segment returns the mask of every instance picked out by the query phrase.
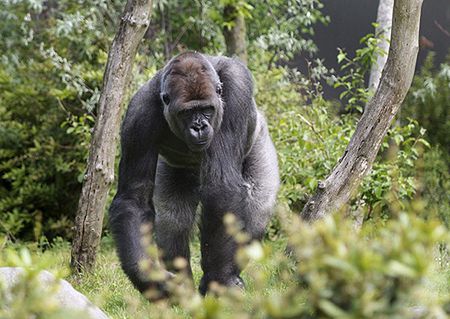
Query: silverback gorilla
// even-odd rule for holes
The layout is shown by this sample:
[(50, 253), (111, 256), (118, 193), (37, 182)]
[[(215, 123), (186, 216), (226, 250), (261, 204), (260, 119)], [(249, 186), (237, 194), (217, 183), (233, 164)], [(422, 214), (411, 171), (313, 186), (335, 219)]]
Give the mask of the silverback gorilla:
[(236, 243), (227, 233), (223, 221), (224, 214), (228, 212), (234, 213), (252, 239), (261, 239), (272, 213), (279, 181), (276, 153), (263, 117), (257, 110), (253, 96), (253, 84), (250, 72), (243, 64), (231, 58), (206, 56), (195, 52), (186, 52), (175, 57), (133, 96), (122, 125), (121, 138), (122, 153), (119, 169), (119, 181), (117, 193), (110, 207), (110, 224), (123, 269), (137, 289), (143, 292), (151, 288), (164, 292), (164, 282), (151, 282), (139, 267), (139, 261), (145, 258), (145, 251), (141, 245), (140, 226), (144, 223), (153, 223), (156, 243), (162, 252), (163, 260), (169, 270), (173, 270), (171, 263), (176, 257), (185, 258), (188, 263), (188, 273), (192, 275), (190, 268), (189, 237), (196, 220), (197, 206), (201, 205), (200, 232), (203, 276), (199, 288), (202, 294), (206, 293), (209, 283), (214, 281), (227, 286), (243, 286), (239, 268), (235, 261)]

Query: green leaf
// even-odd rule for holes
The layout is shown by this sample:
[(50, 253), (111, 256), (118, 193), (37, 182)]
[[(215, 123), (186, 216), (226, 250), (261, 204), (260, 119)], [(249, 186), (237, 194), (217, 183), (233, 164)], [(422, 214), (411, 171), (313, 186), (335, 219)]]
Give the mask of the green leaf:
[(332, 318), (343, 318), (347, 317), (347, 316), (346, 312), (341, 309), (329, 300), (320, 300), (318, 306), (319, 304), (319, 308)]
[(340, 51), (337, 57), (338, 64), (339, 63), (340, 63), (344, 60), (345, 60), (347, 56), (346, 53), (341, 50)]

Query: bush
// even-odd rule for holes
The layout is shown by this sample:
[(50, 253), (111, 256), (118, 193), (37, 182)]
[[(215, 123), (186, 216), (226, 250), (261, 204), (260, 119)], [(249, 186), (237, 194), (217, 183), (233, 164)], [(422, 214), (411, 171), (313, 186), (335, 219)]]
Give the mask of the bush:
[[(1, 130), (0, 139), (0, 210), (2, 214), (2, 221), (0, 225), (0, 232), (8, 234), (11, 238), (38, 239), (44, 234), (51, 238), (57, 235), (69, 236), (75, 204), (80, 188), (80, 176), (83, 172), (86, 153), (86, 146), (89, 141), (89, 131), (68, 134), (67, 129), (61, 126), (64, 121), (76, 126), (77, 121), (86, 121), (91, 124), (87, 117), (68, 116), (57, 103), (68, 103), (77, 97), (69, 93), (61, 100), (49, 94), (48, 86), (57, 87), (57, 79), (51, 76), (48, 64), (36, 62), (28, 68), (17, 69), (14, 74), (0, 73), (0, 122)], [(40, 77), (42, 81), (34, 82), (33, 77)]]
[(54, 282), (48, 281), (43, 285), (41, 280), (39, 274), (49, 262), (43, 260), (36, 262), (32, 259), (29, 249), (21, 248), (18, 252), (9, 249), (0, 256), (0, 264), (4, 264), (13, 267), (19, 267), (22, 272), (19, 279), (12, 284), (8, 289), (3, 288), (3, 284), (0, 279), (0, 318), (20, 319), (35, 318), (51, 319), (66, 318), (77, 318), (84, 317), (85, 313), (78, 311), (62, 309), (55, 295), (60, 287), (56, 279)]
[(448, 164), (450, 153), (449, 154), (450, 147), (450, 117), (449, 105), (450, 97), (450, 54), (447, 63), (442, 63), (437, 70), (433, 68), (433, 61), (434, 57), (431, 53), (427, 58), (419, 74), (415, 76), (412, 86), (402, 108), (401, 115), (403, 122), (409, 117), (417, 120), (427, 131), (426, 135), (428, 140), (434, 145), (440, 145), (442, 149), (448, 151), (444, 154)]
[[(301, 223), (298, 219), (281, 218), (287, 231), (292, 258), (287, 257), (284, 252), (255, 242), (241, 248), (237, 257), (241, 265), (247, 268), (245, 273), (248, 284), (247, 292), (243, 292), (238, 289), (225, 290), (217, 285), (211, 288), (221, 298), (211, 296), (201, 299), (196, 292), (191, 292), (184, 286), (175, 286), (175, 300), (182, 308), (184, 313), (196, 318), (444, 318), (450, 313), (448, 308), (450, 300), (448, 287), (441, 292), (427, 285), (434, 271), (443, 273), (439, 280), (450, 280), (450, 272), (438, 269), (436, 248), (439, 242), (450, 243), (447, 230), (436, 221), (426, 221), (411, 216), (411, 213), (399, 213), (398, 218), (391, 219), (382, 230), (368, 235), (364, 232), (355, 232), (352, 223), (348, 220), (330, 217), (314, 224)], [(172, 311), (167, 311), (161, 318), (180, 317)], [(239, 233), (235, 233), (236, 238), (243, 238)]]
[(365, 219), (371, 219), (376, 218), (384, 220), (390, 217), (390, 205), (399, 205), (403, 210), (406, 204), (417, 196), (417, 191), (421, 182), (418, 179), (418, 167), (422, 161), (423, 154), (430, 146), (428, 142), (424, 139), (425, 130), (419, 126), (416, 121), (410, 120), (406, 125), (393, 125), (385, 138), (371, 172), (363, 181), (360, 194), (356, 197), (355, 204), (359, 210), (364, 210)]
[[(356, 126), (358, 115), (354, 114), (335, 115), (332, 110), (333, 106), (326, 102), (311, 87), (312, 83), (308, 80), (293, 80), (288, 70), (283, 68), (274, 68), (267, 71), (254, 70), (258, 91), (256, 97), (257, 103), (265, 112), (269, 120), (269, 128), (278, 153), (281, 179), (282, 183), (279, 195), (279, 200), (288, 204), (291, 210), (298, 213), (302, 210), (308, 196), (314, 192), (320, 180), (325, 179), (344, 152)], [(403, 207), (408, 200), (413, 199), (419, 186), (417, 166), (422, 162), (421, 154), (431, 146), (424, 138), (425, 130), (414, 120), (410, 120), (405, 125), (393, 125), (385, 138), (371, 172), (364, 180), (360, 190), (352, 202), (352, 210), (362, 213), (366, 219), (377, 218), (385, 219), (389, 217), (389, 206), (394, 201)], [(314, 92), (302, 95), (298, 92)], [(307, 105), (306, 97), (310, 101)]]
[(448, 168), (449, 163), (445, 160), (446, 156), (444, 152), (438, 147), (435, 147), (427, 152), (425, 152), (419, 170), (419, 191), (424, 203), (427, 218), (428, 217), (438, 217), (450, 230), (450, 174)]
[[(304, 225), (290, 228), (294, 233), (292, 238), (296, 258), (299, 262), (296, 275), (301, 287), (309, 289), (305, 303), (306, 312), (313, 318), (321, 317), (338, 318), (431, 318), (445, 318), (443, 309), (435, 306), (432, 300), (439, 303), (439, 298), (423, 287), (423, 280), (431, 270), (436, 244), (443, 239), (448, 240), (448, 235), (445, 228), (434, 222), (428, 222), (401, 214), (398, 220), (392, 220), (372, 238), (355, 234), (350, 224), (341, 220), (328, 219), (314, 226)], [(415, 313), (415, 309), (421, 309), (421, 315)]]
[(100, 17), (106, 8), (104, 0), (91, 0), (98, 6), (96, 10), (90, 10), (91, 6), (67, 1), (54, 2), (24, 1), (5, 1), (6, 9), (0, 13), (0, 32), (4, 40), (0, 44), (2, 55), (0, 62), (0, 211), (2, 218), (0, 225), (0, 234), (5, 234), (12, 239), (37, 240), (44, 236), (51, 238), (60, 235), (70, 239), (73, 219), (84, 170), (91, 129), (95, 115), (95, 106), (106, 56), (104, 49), (108, 46), (109, 40), (105, 31), (108, 27)]
[[(425, 137), (432, 145), (431, 149), (425, 150), (417, 171), (419, 184), (418, 189), (427, 210), (428, 216), (438, 216), (450, 228), (450, 178), (449, 174), (450, 164), (450, 116), (449, 112), (450, 90), (450, 62), (442, 63), (437, 70), (433, 68), (433, 60), (434, 56), (430, 54), (420, 72), (414, 79), (413, 84), (402, 108), (401, 117), (403, 123), (409, 117), (414, 119), (425, 128)], [(450, 54), (448, 60), (450, 61)]]
[[(298, 219), (281, 218), (283, 226), (288, 234), (292, 257), (286, 256), (282, 245), (252, 243), (239, 249), (238, 259), (244, 270), (243, 274), (247, 284), (245, 291), (237, 289), (225, 289), (217, 285), (212, 288), (215, 293), (203, 298), (189, 285), (179, 285), (177, 279), (172, 284), (174, 296), (171, 303), (148, 304), (131, 286), (119, 269), (116, 258), (109, 252), (109, 259), (103, 261), (94, 274), (86, 274), (83, 280), (87, 296), (92, 300), (100, 300), (94, 296), (105, 296), (110, 299), (104, 300), (105, 311), (113, 317), (144, 318), (150, 316), (154, 318), (296, 318), (446, 318), (450, 313), (449, 287), (445, 284), (450, 278), (448, 265), (439, 266), (437, 259), (445, 256), (439, 254), (436, 248), (438, 244), (450, 244), (448, 231), (436, 221), (427, 221), (413, 216), (421, 212), (410, 211), (406, 213), (390, 214), (400, 216), (390, 219), (382, 229), (369, 235), (364, 227), (361, 232), (354, 231), (352, 223), (339, 217), (326, 219), (312, 225), (300, 223)], [(20, 289), (15, 290), (14, 302), (9, 304), (10, 312), (6, 312), (7, 318), (23, 318), (14, 315), (19, 313), (30, 315), (51, 313), (51, 293), (43, 294), (41, 288), (33, 284), (33, 276), (26, 278)], [(9, 250), (0, 254), (0, 265), (26, 266), (34, 272), (46, 265), (21, 250), (17, 254)], [(233, 223), (229, 221), (229, 229), (238, 238), (243, 238)], [(0, 305), (5, 306), (5, 300), (0, 298)], [(4, 312), (9, 309), (0, 307)], [(62, 254), (56, 249), (55, 254)]]

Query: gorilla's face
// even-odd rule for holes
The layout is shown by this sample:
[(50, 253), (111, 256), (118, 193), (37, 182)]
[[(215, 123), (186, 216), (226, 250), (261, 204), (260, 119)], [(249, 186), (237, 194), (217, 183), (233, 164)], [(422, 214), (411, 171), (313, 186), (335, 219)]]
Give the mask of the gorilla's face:
[(190, 150), (197, 152), (207, 149), (211, 143), (215, 132), (219, 129), (222, 119), (223, 110), (221, 97), (222, 89), (218, 75), (207, 60), (190, 56), (184, 58), (180, 57), (172, 62), (166, 69), (163, 78), (161, 93), (161, 97), (164, 107), (164, 115), (171, 129), (176, 136), (184, 141)]

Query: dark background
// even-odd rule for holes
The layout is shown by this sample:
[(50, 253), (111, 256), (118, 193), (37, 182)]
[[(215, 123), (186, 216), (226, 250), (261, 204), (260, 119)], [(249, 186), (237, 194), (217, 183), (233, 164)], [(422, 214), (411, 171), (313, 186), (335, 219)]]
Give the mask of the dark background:
[[(372, 24), (376, 19), (378, 4), (378, 0), (323, 0), (324, 7), (323, 13), (331, 18), (331, 22), (327, 25), (318, 24), (315, 29), (316, 33), (312, 38), (319, 50), (317, 56), (324, 60), (326, 67), (338, 70), (337, 56), (338, 52), (337, 48), (341, 48), (348, 52), (349, 56), (353, 57), (355, 50), (360, 47), (359, 40), (365, 35), (374, 31)], [(449, 51), (450, 41), (450, 0), (425, 0), (423, 5), (421, 27), (421, 47), (418, 59), (418, 69), (422, 65), (426, 56), (430, 51), (434, 51), (436, 55), (435, 62), (436, 65), (443, 62)], [(306, 72), (306, 66), (305, 59), (311, 59), (301, 54), (293, 61), (292, 65), (298, 67), (302, 72)], [(335, 99), (338, 95), (338, 91), (324, 84), (324, 92), (326, 97)], [(440, 29), (437, 25), (438, 23), (446, 32)]]

